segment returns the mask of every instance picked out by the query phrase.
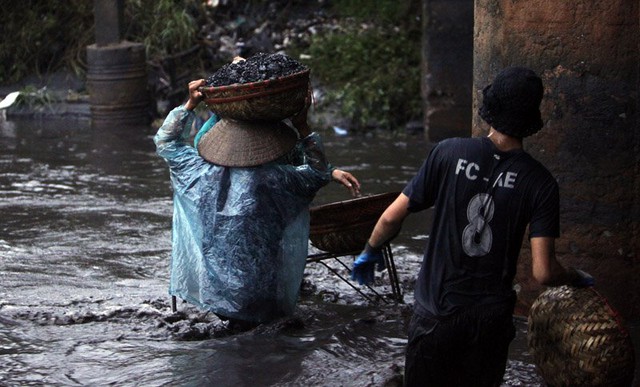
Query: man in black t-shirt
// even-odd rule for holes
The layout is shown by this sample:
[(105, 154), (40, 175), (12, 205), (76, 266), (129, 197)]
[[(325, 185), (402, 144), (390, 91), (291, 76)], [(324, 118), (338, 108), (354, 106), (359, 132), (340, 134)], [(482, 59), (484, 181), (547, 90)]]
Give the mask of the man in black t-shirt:
[(483, 92), (483, 104), (478, 113), (491, 127), (487, 137), (446, 139), (436, 145), (417, 174), (380, 218), (363, 252), (354, 263), (352, 278), (365, 284), (373, 278), (373, 266), (382, 262), (381, 246), (397, 234), (406, 215), (434, 207), (433, 225), (415, 288), (414, 314), (410, 323), (405, 369), (405, 386), (498, 386), (502, 381), (506, 365), (509, 344), (516, 335), (512, 318), (516, 297), (512, 286), (523, 238), (527, 228), (531, 245), (533, 277), (541, 284), (553, 286), (564, 284), (591, 286), (594, 278), (579, 270), (565, 268), (555, 259), (554, 242), (559, 235), (559, 191), (557, 182), (546, 168), (523, 150), (522, 139), (540, 130), (543, 125), (539, 109), (543, 93), (542, 81), (532, 70), (518, 67), (504, 69)]

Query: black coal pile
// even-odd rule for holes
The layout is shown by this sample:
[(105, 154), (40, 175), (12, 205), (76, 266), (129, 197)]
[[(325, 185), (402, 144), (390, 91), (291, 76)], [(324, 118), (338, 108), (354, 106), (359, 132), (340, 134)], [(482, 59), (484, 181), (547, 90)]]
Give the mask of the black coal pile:
[(260, 53), (245, 59), (247, 60), (227, 64), (223, 66), (217, 71), (206, 79), (206, 85), (215, 87), (236, 84), (242, 84), (261, 81), (278, 78), (304, 71), (308, 68), (297, 61), (286, 55), (277, 53), (271, 54)]

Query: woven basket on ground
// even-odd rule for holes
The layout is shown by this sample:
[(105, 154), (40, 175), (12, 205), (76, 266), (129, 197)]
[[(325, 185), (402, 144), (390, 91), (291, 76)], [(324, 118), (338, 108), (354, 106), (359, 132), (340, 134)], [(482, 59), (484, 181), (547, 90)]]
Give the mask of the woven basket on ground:
[(547, 383), (554, 386), (630, 386), (633, 379), (635, 363), (634, 352), (630, 337), (620, 320), (618, 313), (611, 308), (605, 299), (592, 288), (576, 288), (563, 286), (549, 289), (541, 294), (532, 305), (528, 321), (528, 345), (540, 373)]
[(363, 249), (379, 217), (384, 211), (398, 196), (400, 192), (391, 192), (374, 195), (327, 204), (315, 207), (310, 210), (311, 219), (310, 226), (310, 238), (312, 245), (321, 250), (336, 254), (344, 254), (358, 252)]
[(304, 107), (309, 87), (309, 69), (301, 72), (278, 78), (255, 82), (214, 87), (210, 86), (201, 87), (200, 91), (204, 93), (205, 97), (204, 101), (212, 112), (222, 118), (228, 118), (237, 120), (254, 122), (263, 121), (279, 121), (290, 117), (301, 111)]

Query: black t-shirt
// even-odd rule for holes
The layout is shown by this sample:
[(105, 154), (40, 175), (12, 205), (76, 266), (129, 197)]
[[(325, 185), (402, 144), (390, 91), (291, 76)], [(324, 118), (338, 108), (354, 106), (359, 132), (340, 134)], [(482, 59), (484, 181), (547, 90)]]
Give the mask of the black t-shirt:
[(488, 138), (456, 138), (442, 141), (434, 147), (418, 173), (402, 192), (410, 198), (409, 211), (414, 213), (434, 206), (433, 226), (415, 289), (416, 312), (425, 316), (440, 316), (447, 315), (464, 306), (506, 301), (514, 297), (512, 285), (523, 237), (528, 225), (530, 237), (559, 237), (559, 192), (557, 182), (545, 167), (522, 150), (500, 152)]

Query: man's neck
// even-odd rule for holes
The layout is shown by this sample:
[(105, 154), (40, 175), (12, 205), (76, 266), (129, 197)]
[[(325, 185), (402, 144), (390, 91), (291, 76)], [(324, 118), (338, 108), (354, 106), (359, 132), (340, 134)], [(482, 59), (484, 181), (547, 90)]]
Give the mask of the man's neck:
[(497, 131), (493, 128), (491, 128), (487, 137), (493, 142), (497, 149), (503, 152), (506, 152), (522, 148), (523, 146), (522, 139), (510, 136)]

